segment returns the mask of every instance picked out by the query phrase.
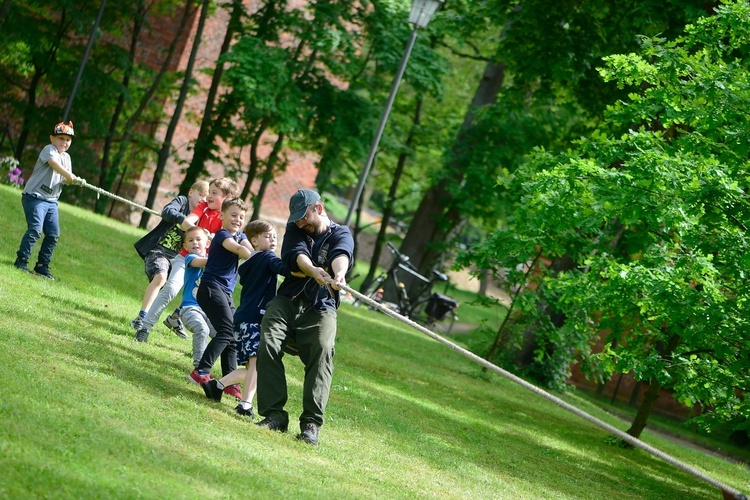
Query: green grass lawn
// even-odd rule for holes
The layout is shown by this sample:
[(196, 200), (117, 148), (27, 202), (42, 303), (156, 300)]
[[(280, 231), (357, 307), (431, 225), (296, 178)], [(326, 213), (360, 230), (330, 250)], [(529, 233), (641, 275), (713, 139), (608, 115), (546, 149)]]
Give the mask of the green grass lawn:
[[(420, 333), (368, 309), (341, 306), (333, 388), (318, 448), (296, 441), (294, 420), (301, 410), (302, 365), (297, 358), (288, 359), (290, 434), (261, 431), (233, 412), (234, 402), (211, 403), (186, 377), (192, 368), (189, 344), (158, 325), (147, 344), (135, 343), (129, 321), (138, 310), (146, 278), (132, 244), (144, 231), (61, 204), (62, 235), (51, 269), (58, 278), (54, 283), (16, 270), (11, 266), (24, 228), (19, 191), (0, 185), (0, 200), (6, 208), (0, 243), (0, 355), (4, 375), (0, 393), (0, 498), (59, 497), (233, 498), (260, 494), (301, 498), (721, 498), (718, 489), (642, 451), (610, 446), (604, 431), (496, 375), (483, 376), (480, 367)], [(750, 492), (750, 471), (745, 467), (676, 444), (646, 431), (645, 441), (744, 493)], [(623, 430), (628, 425), (590, 404), (585, 407), (597, 417)]]

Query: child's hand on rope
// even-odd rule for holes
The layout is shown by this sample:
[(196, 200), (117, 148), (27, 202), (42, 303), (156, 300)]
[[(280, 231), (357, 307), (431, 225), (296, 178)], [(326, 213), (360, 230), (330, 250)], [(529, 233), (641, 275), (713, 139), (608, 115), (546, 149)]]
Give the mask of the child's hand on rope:
[(70, 180), (66, 183), (73, 185), (82, 186), (86, 185), (86, 181), (84, 178), (73, 175), (72, 175)]

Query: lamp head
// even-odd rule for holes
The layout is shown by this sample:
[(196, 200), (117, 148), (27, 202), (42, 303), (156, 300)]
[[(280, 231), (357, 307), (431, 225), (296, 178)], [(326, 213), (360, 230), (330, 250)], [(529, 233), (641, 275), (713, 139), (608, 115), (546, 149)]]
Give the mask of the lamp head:
[(413, 0), (412, 7), (408, 22), (412, 24), (417, 28), (425, 28), (435, 13), (446, 0)]

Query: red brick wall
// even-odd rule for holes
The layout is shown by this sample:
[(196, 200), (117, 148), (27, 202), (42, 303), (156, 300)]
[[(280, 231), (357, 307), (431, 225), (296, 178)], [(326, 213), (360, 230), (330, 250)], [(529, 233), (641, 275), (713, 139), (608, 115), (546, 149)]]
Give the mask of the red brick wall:
[[(648, 382), (637, 383), (632, 374), (624, 374), (621, 378), (618, 374), (610, 380), (601, 388), (594, 382), (587, 379), (581, 372), (577, 364), (571, 366), (572, 375), (569, 380), (577, 387), (592, 392), (601, 390), (601, 394), (611, 399), (614, 395), (616, 401), (626, 404), (633, 400), (636, 407), (640, 405), (649, 386)], [(697, 404), (694, 408), (686, 407), (674, 398), (671, 391), (662, 389), (655, 403), (653, 412), (681, 420), (692, 417), (700, 413), (700, 408)], [(595, 347), (595, 351), (602, 348), (603, 342), (601, 339)]]
[[(188, 149), (198, 134), (207, 92), (212, 78), (201, 70), (214, 68), (225, 35), (229, 12), (219, 7), (207, 20), (196, 61), (193, 77), (199, 82), (200, 91), (194, 93), (186, 102), (181, 120), (173, 139), (173, 153), (180, 161), (169, 160), (154, 207), (158, 211), (175, 196), (184, 176), (183, 169), (193, 155)], [(260, 217), (277, 221), (285, 221), (288, 214), (288, 199), (299, 188), (314, 188), (317, 159), (314, 155), (302, 152), (286, 151), (287, 164), (285, 172), (277, 177), (267, 189), (262, 203)], [(136, 203), (145, 203), (157, 159), (154, 155), (154, 163), (146, 167), (139, 178), (133, 181), (138, 191), (133, 195)], [(177, 69), (185, 70), (192, 46), (199, 16), (194, 16), (189, 38), (184, 46)], [(211, 163), (206, 165), (211, 177), (225, 176), (228, 169), (222, 163)], [(153, 49), (146, 53), (148, 57), (156, 57), (159, 53), (156, 44), (167, 42), (168, 36), (159, 37), (153, 36)], [(246, 148), (240, 156), (244, 170), (249, 163), (249, 153)], [(257, 9), (258, 1), (248, 0), (244, 3), (250, 12)], [(163, 124), (156, 133), (157, 140), (163, 140), (167, 124)], [(174, 101), (164, 103), (169, 117), (174, 110)], [(270, 153), (271, 146), (259, 147), (261, 157)], [(234, 177), (241, 188), (244, 184), (246, 176)], [(251, 187), (251, 194), (257, 192), (260, 182), (256, 180)], [(221, 147), (222, 157), (231, 151), (227, 144)], [(140, 213), (132, 213), (131, 221), (138, 224)], [(166, 29), (176, 30), (176, 24), (165, 25)], [(153, 217), (149, 223), (157, 224)], [(239, 151), (232, 151), (235, 156)]]

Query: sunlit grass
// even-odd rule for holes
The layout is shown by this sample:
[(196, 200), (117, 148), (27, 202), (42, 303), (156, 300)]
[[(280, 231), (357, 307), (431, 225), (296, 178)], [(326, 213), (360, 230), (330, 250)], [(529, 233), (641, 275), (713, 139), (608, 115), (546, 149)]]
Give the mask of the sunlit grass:
[[(0, 494), (4, 498), (63, 497), (230, 498), (251, 495), (320, 498), (719, 498), (717, 489), (645, 453), (607, 445), (605, 432), (498, 376), (485, 376), (479, 367), (418, 332), (368, 308), (341, 307), (333, 388), (319, 447), (311, 447), (294, 439), (301, 392), (302, 366), (296, 358), (286, 360), (289, 389), (290, 433), (280, 434), (261, 431), (233, 413), (234, 402), (211, 403), (186, 377), (192, 366), (189, 345), (159, 325), (146, 345), (134, 342), (128, 322), (138, 307), (145, 282), (142, 265), (131, 245), (143, 231), (62, 204), (62, 237), (51, 268), (58, 278), (54, 283), (15, 270), (12, 265), (24, 226), (19, 191), (0, 186), (0, 197), (7, 214), (0, 222), (0, 267), (0, 354), (4, 376), (0, 396), (0, 452), (3, 459)], [(750, 488), (748, 469), (647, 434), (645, 440), (712, 476), (747, 492)], [(593, 407), (597, 417), (623, 429), (623, 422)]]

